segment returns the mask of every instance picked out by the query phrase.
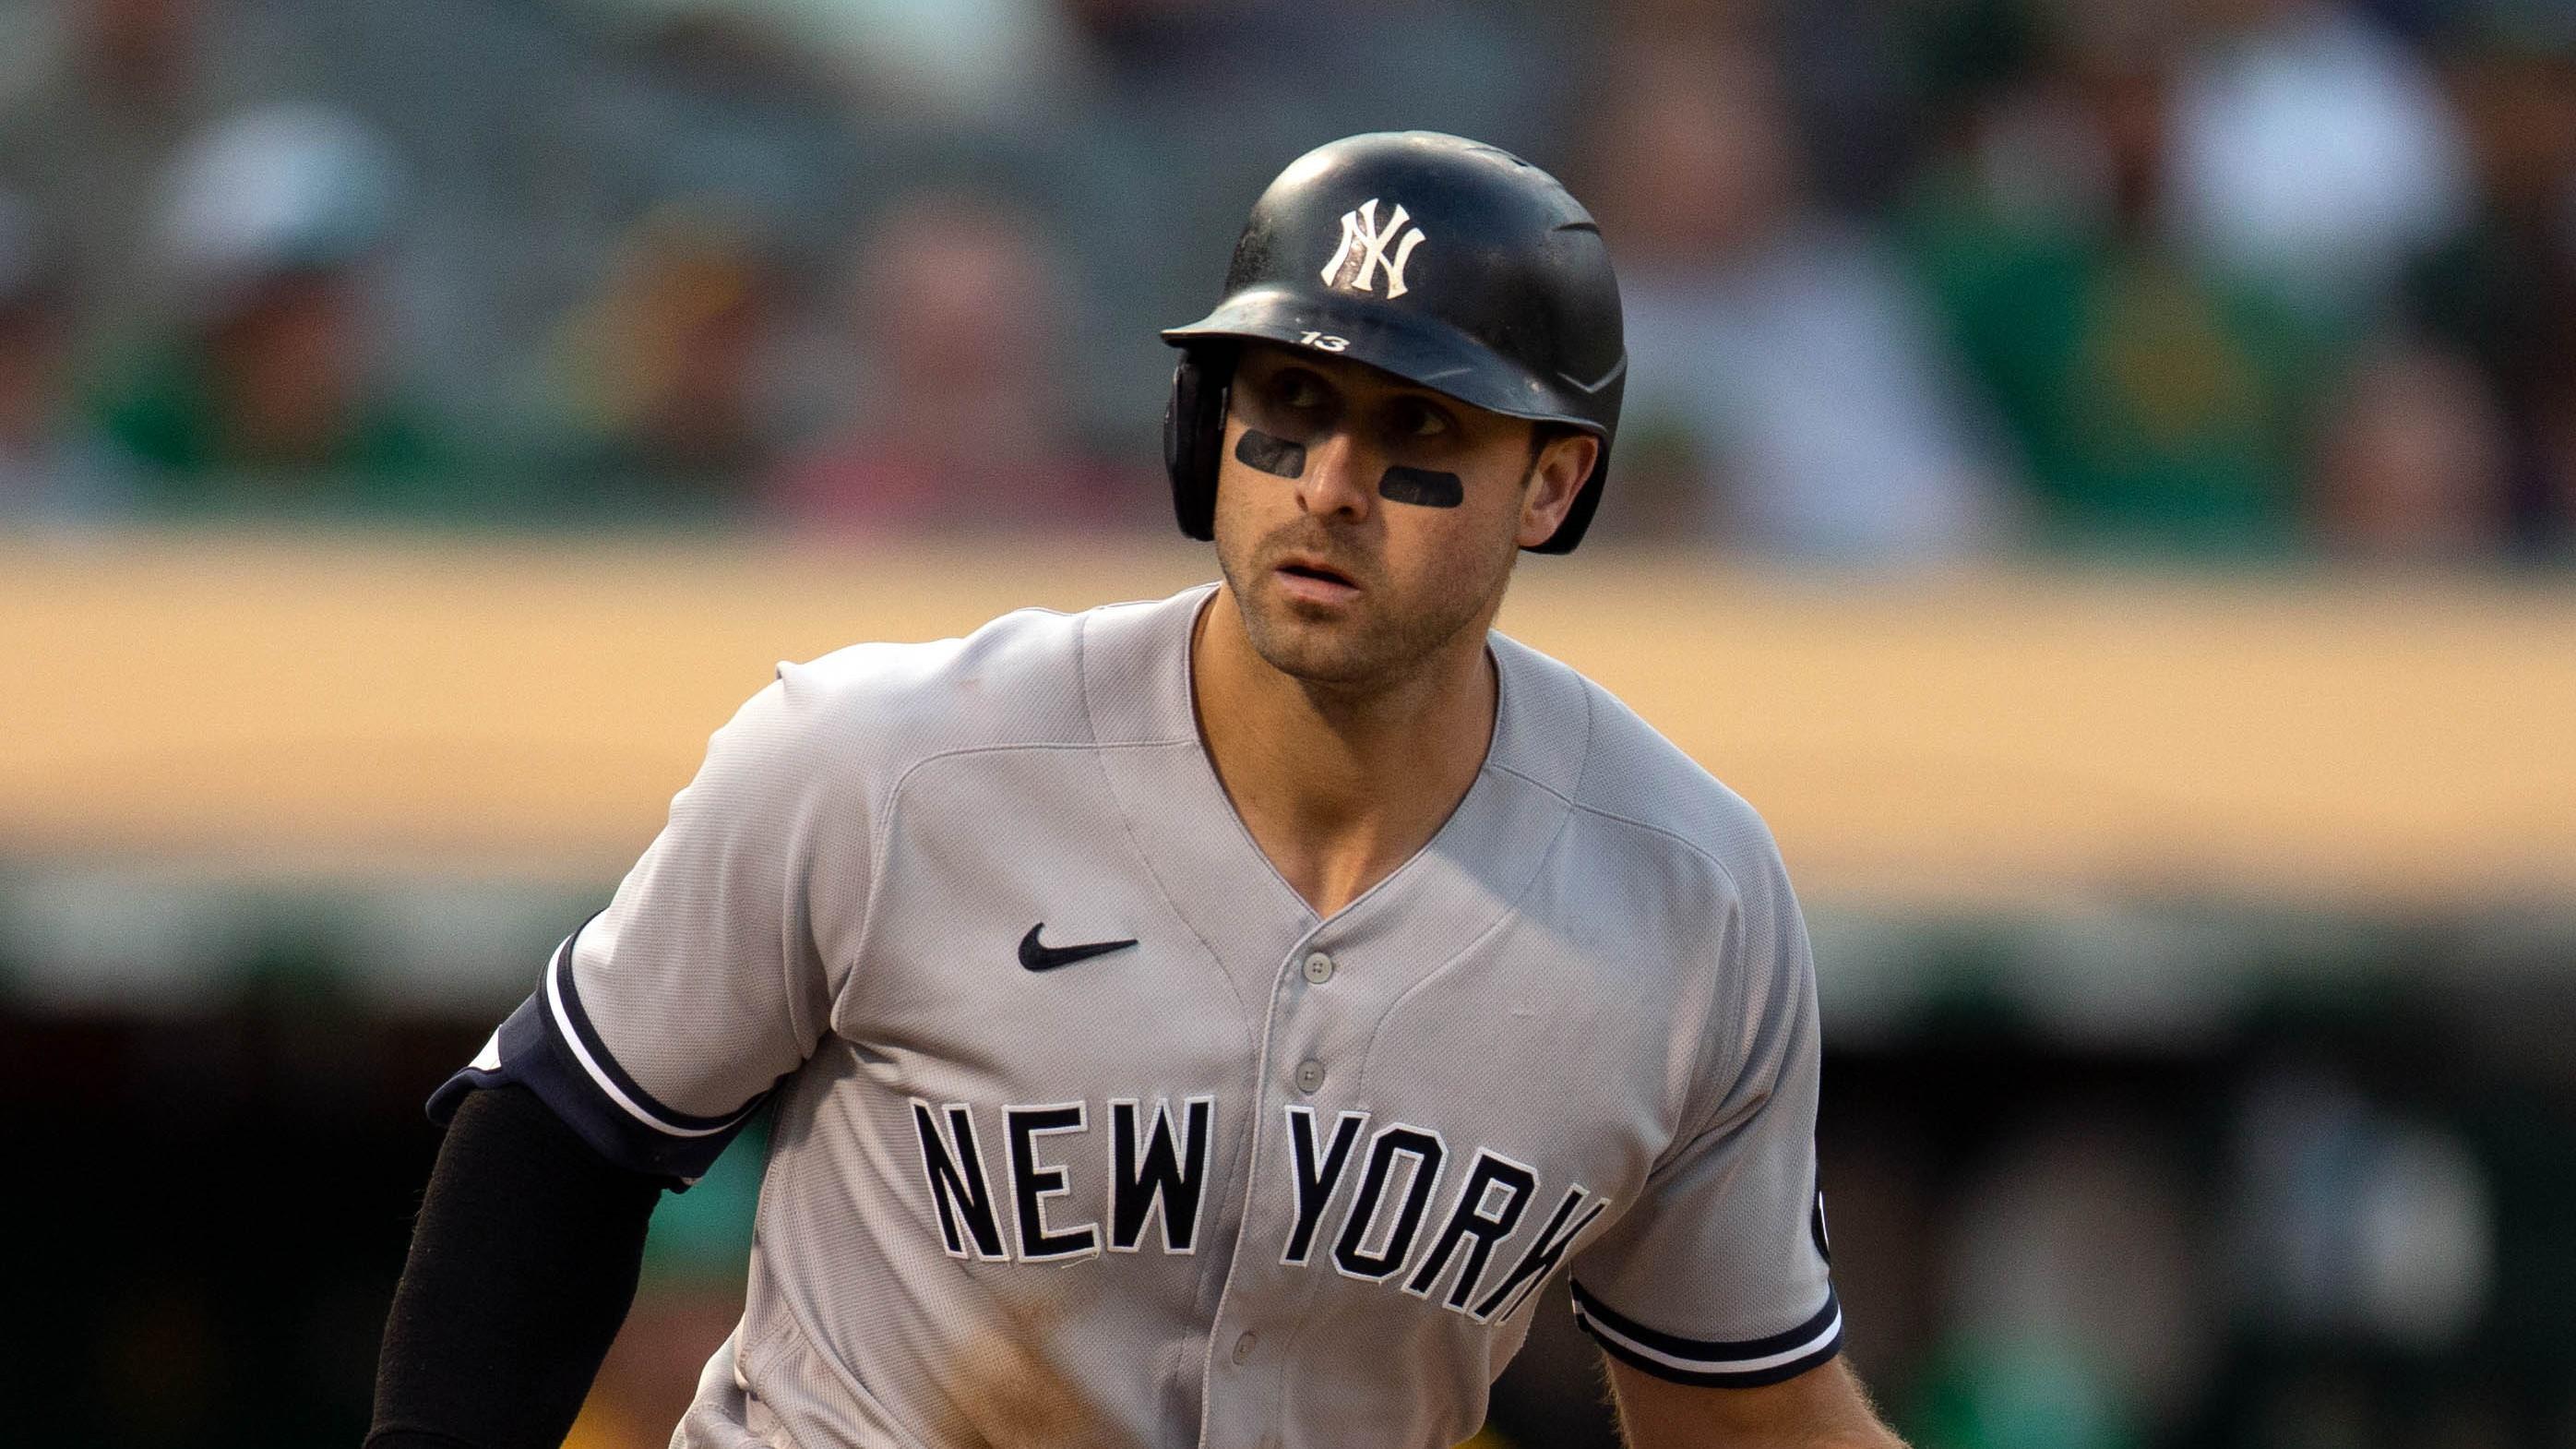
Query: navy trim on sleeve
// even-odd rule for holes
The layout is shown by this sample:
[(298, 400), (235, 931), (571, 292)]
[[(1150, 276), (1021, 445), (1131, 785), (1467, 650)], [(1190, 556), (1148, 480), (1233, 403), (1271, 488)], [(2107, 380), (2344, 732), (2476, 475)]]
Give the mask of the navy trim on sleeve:
[(1790, 1379), (1832, 1359), (1840, 1351), (1843, 1325), (1838, 1299), (1830, 1287), (1823, 1307), (1805, 1323), (1784, 1332), (1756, 1339), (1730, 1342), (1692, 1339), (1650, 1328), (1612, 1310), (1577, 1283), (1571, 1284), (1576, 1320), (1612, 1356), (1654, 1376), (1686, 1384), (1727, 1387), (1757, 1387)]
[(427, 1103), (431, 1120), (445, 1125), (469, 1091), (515, 1081), (527, 1087), (607, 1160), (636, 1172), (693, 1181), (707, 1170), (765, 1099), (765, 1092), (726, 1117), (699, 1117), (674, 1111), (647, 1092), (614, 1060), (581, 1005), (570, 966), (578, 929), (554, 952), (539, 988), (508, 1017), (473, 1062), (439, 1087)]

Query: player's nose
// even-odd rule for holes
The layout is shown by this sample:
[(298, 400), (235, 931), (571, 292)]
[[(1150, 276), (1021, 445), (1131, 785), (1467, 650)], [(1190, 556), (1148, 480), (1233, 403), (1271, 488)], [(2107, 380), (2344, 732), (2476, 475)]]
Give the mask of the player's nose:
[(1308, 444), (1307, 465), (1297, 483), (1301, 507), (1309, 514), (1358, 521), (1367, 517), (1376, 496), (1376, 481), (1385, 465), (1346, 430), (1337, 430)]

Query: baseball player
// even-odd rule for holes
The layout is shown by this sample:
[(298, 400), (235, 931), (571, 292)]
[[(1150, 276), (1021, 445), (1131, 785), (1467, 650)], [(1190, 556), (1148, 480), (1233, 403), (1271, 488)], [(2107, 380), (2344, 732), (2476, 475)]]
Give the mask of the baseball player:
[(1445, 1446), (1473, 1435), (1550, 1274), (1570, 1270), (1577, 1316), (1604, 1348), (1633, 1445), (1894, 1445), (1843, 1365), (1813, 1154), (1819, 1040), (1808, 941), (1777, 850), (1756, 814), (1597, 685), (1490, 630), (1518, 551), (1570, 552), (1598, 506), (1625, 373), (1616, 285), (1594, 222), (1552, 178), (1507, 153), (1445, 135), (1354, 136), (1297, 159), (1257, 201), (1213, 314), (1163, 335), (1179, 349), (1165, 447), (1182, 530), (1215, 543), (1222, 583), (1073, 615), (1024, 610), (934, 645), (863, 644), (779, 673), (728, 725), (611, 903), (555, 949), (534, 992), (431, 1104), (449, 1128), (387, 1327), (371, 1446), (557, 1444), (629, 1303), (654, 1198), (702, 1173), (755, 1110), (775, 1112), (742, 1322), (709, 1363), (673, 1443), (695, 1449)]

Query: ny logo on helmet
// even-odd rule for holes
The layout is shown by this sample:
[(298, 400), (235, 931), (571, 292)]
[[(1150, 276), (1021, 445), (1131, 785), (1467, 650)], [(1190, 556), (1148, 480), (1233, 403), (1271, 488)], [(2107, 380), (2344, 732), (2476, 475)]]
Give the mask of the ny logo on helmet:
[[(1412, 252), (1425, 238), (1418, 225), (1408, 229), (1411, 219), (1403, 205), (1397, 205), (1381, 230), (1375, 217), (1380, 200), (1373, 197), (1359, 208), (1342, 214), (1339, 246), (1320, 274), (1324, 283), (1364, 292), (1373, 291), (1373, 277), (1382, 267), (1387, 279), (1386, 296), (1391, 299), (1406, 294), (1405, 267)], [(1386, 252), (1391, 243), (1396, 246), (1392, 258)]]

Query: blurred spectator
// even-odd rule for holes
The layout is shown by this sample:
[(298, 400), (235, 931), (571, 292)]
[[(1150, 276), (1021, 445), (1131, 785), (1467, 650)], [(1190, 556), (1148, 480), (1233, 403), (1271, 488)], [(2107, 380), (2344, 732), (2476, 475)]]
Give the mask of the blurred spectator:
[(1663, 535), (1676, 528), (1756, 550), (1851, 559), (1949, 556), (1986, 542), (2002, 512), (1995, 479), (1968, 421), (1967, 394), (1909, 277), (1872, 235), (1815, 209), (1778, 77), (1763, 56), (1736, 42), (1701, 42), (1626, 50), (1603, 91), (1589, 188), (1619, 263), (1630, 363), (1620, 459), (1623, 493), (1614, 522)]
[(2167, 201), (2178, 238), (2197, 262), (2337, 316), (2350, 317), (2381, 305), (2406, 265), (2461, 229), (2471, 202), (2465, 140), (2446, 99), (2413, 52), (2333, 0), (2197, 0), (2210, 26), (2183, 55), (2175, 79)]
[[(2433, 335), (2464, 352), (2494, 385), (2512, 447), (2510, 509), (2513, 534), (2526, 550), (2566, 552), (2576, 541), (2576, 48), (2547, 50), (2504, 45), (2469, 51), (2452, 62), (2486, 201), (2473, 229), (2420, 268), (2411, 290), (2419, 323)], [(2567, 41), (2576, 42), (2576, 18), (2569, 18)]]
[(2391, 345), (2366, 358), (2324, 416), (2324, 440), (2313, 483), (2317, 527), (2326, 546), (2344, 556), (2388, 561), (2459, 565), (2495, 557), (2504, 538), (2509, 444), (2502, 417), (2479, 375), (2459, 358), (2420, 347)]
[(1101, 525), (1143, 518), (1153, 499), (1142, 471), (1110, 469), (1089, 456), (1068, 421), (1067, 394), (1075, 362), (1063, 345), (1059, 273), (1029, 216), (989, 196), (945, 192), (919, 196), (898, 207), (862, 250), (852, 322), (868, 365), (857, 425), (823, 449), (783, 471), (770, 492), (772, 507), (800, 525), (832, 530), (877, 531)]
[(589, 5), (627, 28), (692, 36), (699, 47), (720, 32), (742, 47), (800, 57), (800, 65), (864, 103), (955, 120), (985, 118), (1022, 109), (1061, 86), (1072, 66), (1073, 38), (1062, 5), (1044, 0), (807, 0), (589, 0)]
[(102, 511), (113, 496), (96, 450), (80, 446), (68, 416), (68, 321), (60, 264), (38, 229), (29, 207), (0, 192), (0, 525), (60, 521)]
[(2456, 1131), (2385, 1110), (2366, 1098), (2334, 1068), (2292, 1058), (2266, 1064), (2250, 1086), (2234, 1125), (2234, 1207), (2242, 1307), (2267, 1335), (2335, 1342), (2357, 1338), (2415, 1350), (2434, 1350), (2466, 1338), (2487, 1309), (2497, 1272), (2494, 1205), (2485, 1170)]
[(1992, 100), (1969, 132), (1965, 153), (1933, 175), (1912, 216), (1913, 243), (1955, 336), (2002, 410), (2025, 458), (2048, 536), (2062, 543), (2245, 557), (2281, 552), (2299, 541), (2299, 473), (2315, 400), (2331, 387), (2347, 345), (2339, 333), (2266, 290), (2199, 264), (2169, 243), (2157, 224), (2171, 174), (2172, 67), (2177, 36), (2152, 2), (2065, 7), (2050, 68)]
[(369, 266), (392, 232), (395, 182), (391, 162), (364, 127), (336, 111), (293, 104), (256, 110), (230, 120), (192, 144), (172, 178), (154, 238), (160, 274), (183, 321), (180, 334), (118, 375), (96, 405), (106, 437), (138, 468), (144, 505), (188, 514), (223, 508), (432, 512), (461, 506), (431, 431), (381, 375)]
[(2147, 1430), (2178, 1415), (2203, 1390), (2216, 1347), (2199, 1327), (2208, 1317), (2195, 1187), (2161, 1123), (2106, 1120), (2097, 1112), (2048, 1117), (2026, 1127), (1962, 1185), (1951, 1205), (1946, 1343), (1937, 1353), (1927, 1397), (1927, 1444), (1980, 1449), (2122, 1449), (2147, 1441)]
[(563, 329), (554, 384), (579, 443), (565, 472), (583, 510), (604, 506), (655, 514), (690, 516), (740, 512), (748, 507), (752, 488), (772, 468), (780, 422), (770, 415), (769, 362), (782, 279), (747, 225), (717, 209), (673, 208), (646, 219), (620, 249), (596, 295)]
[(149, 291), (136, 286), (150, 234), (157, 185), (186, 139), (262, 90), (277, 60), (252, 16), (204, 14), (211, 0), (61, 0), (0, 8), (0, 189), (17, 190), (64, 245), (66, 285), (83, 352), (133, 344), (154, 322)]

